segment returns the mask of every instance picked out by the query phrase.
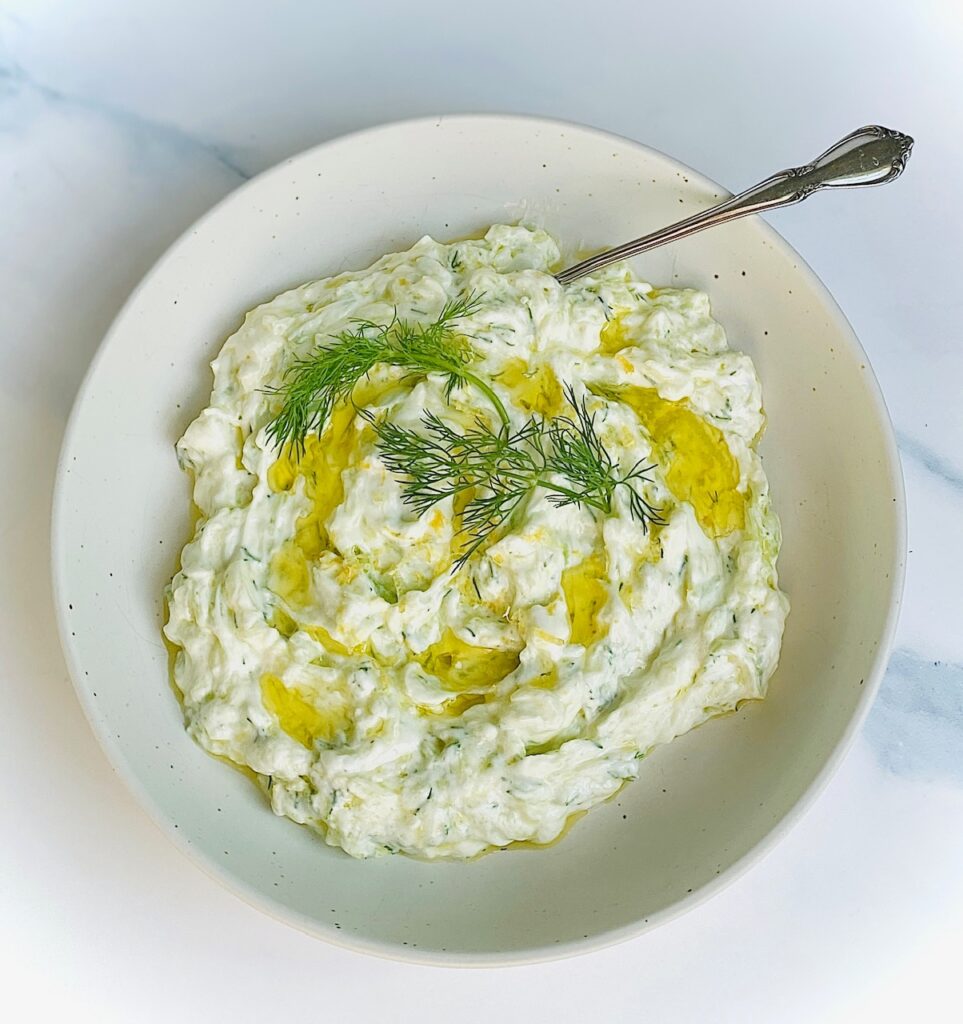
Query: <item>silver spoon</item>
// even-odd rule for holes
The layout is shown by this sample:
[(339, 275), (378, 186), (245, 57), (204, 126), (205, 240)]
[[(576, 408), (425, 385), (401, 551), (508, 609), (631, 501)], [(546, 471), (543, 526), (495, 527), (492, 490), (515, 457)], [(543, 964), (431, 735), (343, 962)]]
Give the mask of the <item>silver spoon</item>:
[(557, 280), (564, 285), (614, 262), (620, 261), (703, 230), (749, 215), (800, 202), (819, 189), (876, 185), (892, 181), (900, 175), (910, 155), (915, 140), (899, 132), (872, 124), (859, 129), (844, 137), (809, 164), (779, 172), (737, 195), (695, 215), (577, 263), (556, 275)]

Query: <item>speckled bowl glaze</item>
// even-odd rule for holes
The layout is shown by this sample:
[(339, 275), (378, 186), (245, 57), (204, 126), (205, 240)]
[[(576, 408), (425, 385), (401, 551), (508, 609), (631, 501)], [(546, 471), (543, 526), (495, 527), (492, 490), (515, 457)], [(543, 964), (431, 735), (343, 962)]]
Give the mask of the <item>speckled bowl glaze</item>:
[(761, 450), (784, 533), (780, 580), (793, 601), (781, 659), (767, 699), (697, 730), (647, 758), (639, 780), (579, 822), (551, 849), (499, 852), (469, 863), (423, 863), (399, 857), (356, 862), (288, 821), (275, 817), (250, 781), (205, 754), (185, 735), (162, 640), (163, 591), (191, 529), (188, 481), (177, 466), (172, 445), (210, 394), (209, 362), (249, 308), (300, 282), (367, 265), (386, 251), (406, 248), (426, 232), (446, 241), (519, 217), (546, 226), (571, 253), (622, 241), (714, 203), (723, 189), (682, 165), (637, 143), (576, 125), (517, 117), (460, 115), (388, 125), (335, 140), (287, 161), (238, 189), (191, 228), (145, 278), (114, 322), (81, 388), (64, 443), (54, 504), (53, 569), (62, 639), (79, 698), (112, 764), (165, 833), (197, 863), (250, 903), (317, 936), (361, 951), (422, 962), (474, 965), (530, 962), (589, 951), (650, 929), (717, 892), (763, 854), (796, 821), (844, 754), (880, 679), (894, 630), (902, 584), (905, 545), (903, 484), (888, 416), (865, 354), (833, 299), (795, 252), (760, 220), (741, 221), (640, 258), (639, 271), (652, 282), (706, 289), (733, 345), (752, 354), (763, 383), (770, 425)]

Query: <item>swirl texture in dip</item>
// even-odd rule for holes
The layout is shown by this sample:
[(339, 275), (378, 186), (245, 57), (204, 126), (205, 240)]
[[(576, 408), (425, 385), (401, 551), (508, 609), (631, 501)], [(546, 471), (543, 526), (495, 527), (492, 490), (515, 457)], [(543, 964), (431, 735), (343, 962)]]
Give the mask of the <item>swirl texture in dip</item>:
[[(788, 604), (776, 581), (779, 528), (755, 445), (764, 427), (760, 385), (749, 357), (731, 350), (701, 291), (650, 287), (621, 265), (562, 288), (548, 272), (559, 257), (555, 241), (541, 230), (495, 225), (484, 238), (445, 245), (425, 237), (406, 252), (385, 256), (368, 269), (306, 284), (252, 310), (215, 359), (212, 400), (177, 443), (179, 462), (192, 473), (199, 520), (168, 593), (167, 638), (179, 648), (174, 669), (189, 732), (206, 750), (254, 771), (277, 813), (309, 826), (356, 858), (398, 852), (421, 857), (468, 857), (518, 841), (550, 842), (573, 816), (605, 800), (638, 775), (648, 752), (710, 718), (762, 697), (777, 661)], [(358, 319), (387, 324), (393, 315), (427, 323), (451, 300), (474, 292), (482, 301), (457, 327), (474, 352), (473, 371), (490, 382), (516, 427), (534, 417), (571, 416), (564, 385), (586, 402), (601, 440), (624, 471), (643, 459), (654, 467), (641, 487), (665, 523), (639, 523), (618, 491), (608, 516), (574, 506), (559, 508), (538, 488), (500, 532), (461, 568), (454, 569), (461, 542), (460, 504), (449, 497), (419, 516), (404, 501), (402, 482), (380, 461), (374, 428), (349, 402), (336, 407), (320, 437), (309, 437), (303, 454), (273, 446), (267, 432), (285, 368)], [(427, 409), (463, 430), (489, 411), (476, 390), (461, 386), (447, 396), (445, 378), (379, 367), (357, 386), (353, 400), (378, 416), (417, 430)]]

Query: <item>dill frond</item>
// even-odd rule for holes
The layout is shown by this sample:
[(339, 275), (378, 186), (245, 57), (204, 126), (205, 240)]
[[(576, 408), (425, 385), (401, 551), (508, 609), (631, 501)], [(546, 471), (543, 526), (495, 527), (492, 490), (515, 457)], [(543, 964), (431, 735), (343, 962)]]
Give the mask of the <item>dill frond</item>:
[(649, 523), (661, 523), (658, 510), (646, 501), (636, 486), (653, 467), (636, 463), (629, 472), (620, 476), (617, 465), (595, 430), (595, 418), (569, 385), (564, 391), (576, 415), (545, 420), (531, 417), (517, 431), (504, 427), (496, 431), (480, 417), (473, 426), (459, 433), (430, 411), (422, 417), (422, 430), (414, 430), (365, 414), (377, 431), (379, 454), (386, 467), (401, 479), (405, 501), (420, 515), (437, 503), (471, 488), (474, 495), (463, 511), (461, 528), (466, 543), (455, 566), (462, 566), (486, 540), (502, 528), (537, 487), (545, 489), (556, 506), (584, 505), (604, 513), (611, 513), (613, 495), (619, 486), (627, 489), (630, 514), (647, 529)]
[(295, 361), (285, 369), (281, 385), (264, 390), (282, 399), (280, 409), (267, 428), (268, 440), (277, 448), (289, 443), (299, 455), (309, 434), (321, 434), (334, 408), (338, 403), (349, 400), (355, 385), (378, 364), (399, 367), (419, 376), (437, 372), (445, 377), (446, 396), (460, 385), (472, 384), (489, 399), (503, 424), (510, 422), (503, 405), (489, 385), (467, 368), (476, 356), (469, 342), (455, 333), (453, 324), (479, 309), (481, 297), (472, 295), (448, 302), (435, 320), (429, 323), (413, 323), (395, 316), (385, 325), (365, 320), (354, 320), (352, 327), (334, 336), (334, 341)]

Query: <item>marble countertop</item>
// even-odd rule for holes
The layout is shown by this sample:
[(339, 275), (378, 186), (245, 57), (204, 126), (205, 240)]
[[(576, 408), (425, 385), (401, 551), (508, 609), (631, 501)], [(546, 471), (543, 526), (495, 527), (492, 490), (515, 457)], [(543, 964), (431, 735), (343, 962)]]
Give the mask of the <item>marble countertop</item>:
[[(959, 582), (963, 577), (963, 374), (960, 201), (963, 14), (955, 0), (926, 0), (904, 10), (859, 0), (785, 7), (739, 2), (548, 4), (344, 4), (79, 0), (71, 5), (5, 0), (0, 9), (0, 473), (0, 695), (0, 821), (0, 988), (15, 1020), (279, 1020), (312, 1007), (337, 1020), (499, 1020), (814, 1021), (950, 1020), (963, 932), (963, 633)], [(806, 156), (858, 124), (876, 121), (908, 131), (918, 143), (904, 179), (878, 192), (827, 195), (770, 219), (818, 272), (853, 322), (881, 381), (898, 433), (908, 493), (910, 554), (905, 601), (890, 671), (857, 743), (817, 804), (768, 858), (708, 904), (640, 939), (574, 961), (502, 971), (445, 971), (377, 961), (321, 944), (252, 910), (209, 880), (162, 839), (108, 767), (73, 697), (56, 636), (48, 577), (49, 502), (62, 430), (82, 374), (123, 299), (169, 243), (205, 209), (245, 179), (294, 152), (352, 129), (419, 114), (477, 110), (527, 111), (589, 123), (647, 142), (735, 188)]]

